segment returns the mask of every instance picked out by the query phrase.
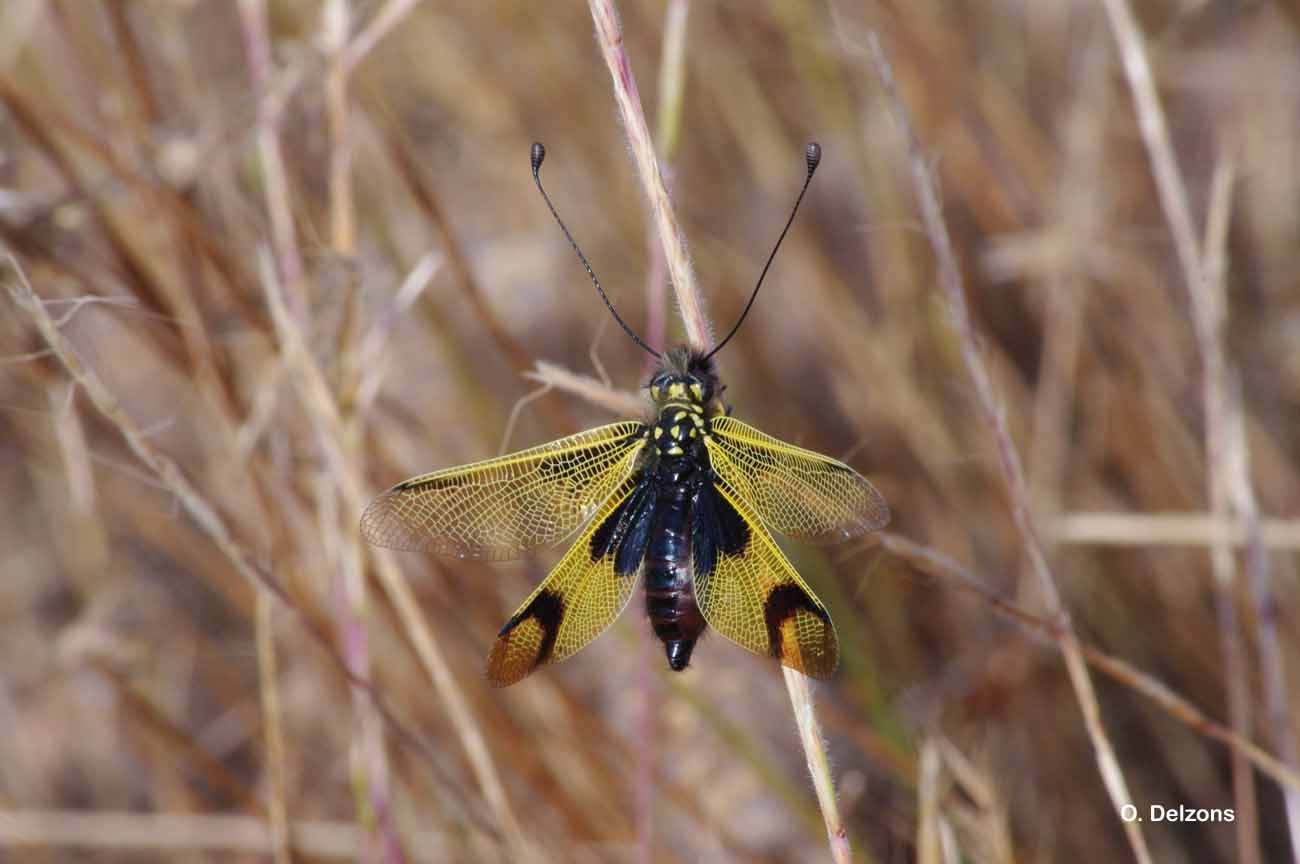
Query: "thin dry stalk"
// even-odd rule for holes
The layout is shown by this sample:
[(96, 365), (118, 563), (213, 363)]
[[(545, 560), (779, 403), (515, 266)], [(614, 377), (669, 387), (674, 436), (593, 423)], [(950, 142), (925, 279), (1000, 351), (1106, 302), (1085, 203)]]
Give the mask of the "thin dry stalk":
[[(679, 310), (689, 342), (695, 349), (708, 349), (712, 344), (712, 332), (660, 169), (622, 36), (617, 10), (612, 0), (588, 0), (596, 28), (598, 41), (612, 78), (614, 91), (637, 168), (657, 225)], [(838, 813), (828, 759), (805, 676), (783, 667), (784, 676), (804, 750), (828, 832), (832, 857), (837, 861), (847, 861), (851, 856), (848, 839)]]
[[(1081, 545), (1120, 546), (1170, 546), (1203, 547), (1223, 543), (1245, 547), (1250, 541), (1246, 522), (1202, 513), (1136, 513), (1085, 511), (1076, 511), (1064, 514), (1048, 523), (1048, 535), (1054, 543)], [(1300, 549), (1300, 521), (1280, 519), (1258, 519), (1258, 541), (1264, 548), (1285, 551)]]
[(322, 39), (328, 66), (325, 87), (325, 102), (330, 146), (329, 180), (330, 200), (330, 235), (335, 254), (351, 257), (355, 248), (355, 213), (351, 171), (352, 144), (349, 129), (347, 83), (350, 66), (347, 53), (350, 24), (349, 0), (328, 0), (322, 11)]
[[(659, 70), (655, 141), (661, 169), (665, 175), (666, 186), (671, 193), (674, 172), (673, 163), (680, 143), (686, 74), (685, 53), (689, 0), (672, 0), (666, 10)], [(648, 344), (662, 348), (666, 342), (666, 313), (667, 274), (664, 244), (660, 241), (657, 226), (650, 225), (646, 237), (648, 259), (646, 281), (646, 337)], [(653, 358), (647, 355), (645, 367), (647, 374), (653, 366)]]
[(917, 864), (941, 864), (940, 850), (939, 819), (940, 781), (942, 762), (938, 746), (933, 739), (927, 738), (922, 744), (918, 760), (917, 794), (918, 806), (916, 825)]
[(347, 46), (341, 58), (342, 73), (346, 75), (369, 54), (378, 43), (390, 32), (418, 5), (421, 0), (387, 0), (370, 21)]
[(646, 403), (644, 397), (631, 391), (610, 388), (594, 377), (573, 372), (563, 367), (544, 361), (537, 361), (533, 370), (524, 373), (523, 377), (563, 392), (569, 393), (607, 410), (614, 415), (623, 417), (638, 416), (644, 413)]
[[(95, 371), (84, 364), (72, 346), (58, 329), (32, 288), (17, 260), (10, 255), (2, 255), (0, 262), (9, 273), (2, 283), (16, 308), (28, 316), (53, 354), (99, 413), (117, 430), (133, 454), (156, 476), (163, 487), (175, 497), (183, 511), (210, 540), (251, 587), (268, 591), (294, 613), (302, 627), (351, 684), (365, 688), (388, 727), (436, 773), (440, 768), (438, 758), (428, 744), (397, 718), (367, 681), (357, 678), (336, 651), (329, 637), (306, 612), (299, 608), (283, 585), (254, 562), (252, 556), (235, 540), (223, 518), (211, 504), (190, 482), (175, 462), (152, 445), (147, 435), (126, 412)], [(279, 304), (282, 316), (288, 318), (282, 300)]]
[[(1199, 343), (1204, 365), (1204, 395), (1206, 415), (1207, 458), (1213, 460), (1208, 469), (1213, 515), (1229, 517), (1233, 515), (1231, 491), (1234, 469), (1229, 443), (1235, 405), (1229, 400), (1227, 360), (1220, 337), (1226, 314), (1226, 245), (1230, 219), (1234, 168), (1228, 158), (1220, 158), (1213, 177), (1204, 251), (1203, 283), (1191, 292), (1193, 303), (1207, 306), (1198, 313), (1208, 316), (1207, 343)], [(1215, 587), (1215, 604), (1225, 662), (1224, 677), (1233, 729), (1246, 736), (1252, 728), (1250, 695), (1246, 667), (1246, 651), (1241, 641), (1236, 602), (1237, 571), (1231, 544), (1217, 543), (1210, 547)], [(1258, 862), (1260, 853), (1257, 840), (1258, 816), (1253, 774), (1246, 760), (1235, 752), (1231, 763), (1235, 808), (1240, 808), (1236, 828), (1239, 861)], [(1217, 446), (1211, 446), (1211, 435), (1217, 436)], [(1249, 478), (1236, 478), (1249, 486)]]
[[(1135, 104), (1140, 130), (1151, 161), (1160, 200), (1174, 240), (1176, 252), (1189, 290), (1195, 295), (1204, 290), (1204, 274), (1197, 236), (1188, 201), (1144, 46), (1144, 39), (1129, 4), (1124, 0), (1103, 0)], [(1193, 311), (1199, 327), (1211, 324), (1210, 319), (1200, 319), (1194, 299)]]
[[(940, 269), (940, 281), (960, 344), (962, 359), (972, 380), (980, 407), (997, 444), (1001, 466), (1008, 489), (1013, 518), (1050, 613), (1058, 622), (1058, 640), (1095, 754), (1099, 769), (1117, 816), (1133, 801), (1112, 746), (1101, 721), (1099, 705), (1068, 612), (1064, 606), (1034, 526), (1028, 490), (1021, 463), (988, 372), (982, 359), (966, 303), (964, 285), (943, 217), (934, 183), (908, 116), (907, 109), (897, 91), (889, 63), (874, 32), (868, 35), (869, 50), (896, 122), (906, 144), (908, 160), (925, 224)], [(1123, 820), (1123, 827), (1135, 856), (1143, 864), (1151, 860), (1142, 832), (1137, 822)]]
[[(1054, 260), (1045, 279), (1041, 371), (1035, 390), (1032, 421), (1033, 438), (1027, 453), (1034, 502), (1040, 514), (1059, 513), (1063, 506), (1063, 489), (1070, 440), (1069, 427), (1072, 406), (1077, 395), (1077, 373), (1083, 334), (1086, 261), (1078, 254), (1065, 253)], [(1098, 25), (1087, 29), (1082, 55), (1070, 71), (1079, 82), (1077, 94), (1064, 116), (1063, 177), (1054, 200), (1055, 223), (1049, 230), (1061, 236), (1070, 236), (1079, 250), (1091, 248), (1097, 236), (1101, 173), (1110, 90), (1107, 75), (1108, 46)]]
[(239, 9), (250, 76), (258, 107), (256, 142), (265, 186), (266, 205), (271, 221), (271, 238), (289, 306), (299, 321), (306, 321), (308, 312), (302, 257), (298, 247), (289, 198), (288, 180), (277, 130), (280, 102), (268, 98), (272, 73), (272, 52), (267, 22), (265, 0), (239, 0)]
[(840, 864), (851, 861), (852, 854), (846, 830), (839, 812), (829, 760), (807, 677), (792, 669), (782, 666), (783, 675), (790, 698), (805, 757), (827, 831), (832, 860)]
[(656, 225), (688, 341), (694, 348), (707, 350), (712, 344), (712, 331), (691, 265), (684, 238), (679, 228), (657, 159), (622, 34), (619, 16), (614, 0), (589, 0), (589, 6), (596, 28), (597, 39), (612, 79), (614, 93), (636, 167)]
[[(390, 556), (381, 549), (368, 550), (381, 582), (437, 692), (444, 703), (484, 795), (508, 844), (520, 855), (527, 854), (523, 838), (478, 725), (474, 719), (442, 653), (438, 648), (407, 582)], [(355, 467), (347, 459), (341, 446), (342, 418), (324, 377), (305, 344), (302, 333), (292, 320), (275, 279), (265, 279), (267, 299), (285, 358), (300, 376), (302, 402), (313, 422), (330, 475), (337, 483), (343, 502), (344, 523), (352, 534), (356, 533), (365, 501)]]
[[(89, 849), (101, 854), (109, 850), (155, 853), (233, 853), (275, 855), (276, 845), (261, 818), (228, 814), (115, 812), (109, 811), (9, 810), (0, 819), (0, 849)], [(364, 833), (353, 823), (302, 820), (289, 823), (288, 830), (292, 837), (292, 851), (313, 859), (338, 859), (355, 861), (363, 848)], [(415, 836), (416, 846), (427, 861), (447, 857), (445, 840), (426, 832)]]
[(255, 624), (259, 678), (270, 785), (268, 810), (271, 832), (271, 850), (275, 864), (290, 864), (289, 832), (285, 791), (285, 752), (275, 654), (273, 622), (273, 597), (264, 589), (258, 589)]
[(359, 417), (365, 417), (379, 391), (387, 366), (384, 350), (389, 338), (410, 307), (417, 301), (441, 266), (442, 256), (434, 251), (423, 256), (410, 271), (392, 299), (375, 319), (358, 342), (356, 366), (360, 371), (360, 379), (357, 385), (354, 413)]
[(497, 451), (498, 455), (506, 454), (516, 426), (523, 410), (529, 405), (548, 394), (552, 388), (550, 384), (543, 384), (517, 399), (509, 412), (500, 443)]
[(533, 860), (533, 853), (526, 842), (484, 738), (481, 725), (473, 715), (445, 656), (434, 640), (413, 593), (393, 558), (386, 550), (371, 549), (371, 557), (386, 593), (397, 611), (404, 629), (447, 712), (460, 743), (465, 751), (476, 780), (503, 836), (512, 860), (526, 861)]
[(165, 488), (176, 496), (182, 508), (232, 562), (253, 588), (264, 586), (287, 602), (288, 596), (281, 585), (258, 569), (246, 552), (235, 542), (221, 517), (190, 483), (175, 463), (156, 449), (142, 430), (125, 412), (116, 398), (93, 370), (84, 365), (69, 342), (58, 329), (32, 288), (17, 260), (12, 255), (2, 255), (0, 259), (8, 273), (4, 281), (9, 297), (16, 307), (30, 317), (50, 350), (100, 413), (119, 430), (129, 448), (159, 479)]
[[(1286, 788), (1300, 791), (1300, 773), (1288, 766), (1233, 730), (1214, 720), (1168, 686), (1124, 661), (1080, 642), (1081, 652), (1089, 665), (1126, 687), (1148, 698), (1175, 720), (1229, 747), (1231, 751), (1243, 754), (1258, 770)], [(986, 582), (943, 553), (896, 534), (886, 532), (879, 535), (881, 545), (922, 573), (951, 581), (964, 590), (970, 591), (1013, 620), (1030, 628), (1045, 638), (1059, 642), (1059, 625), (1032, 613), (999, 596), (985, 586)]]
[[(1155, 85), (1140, 29), (1127, 0), (1105, 0), (1105, 7), (1134, 100), (1139, 126), (1151, 163), (1162, 207), (1173, 238), (1189, 297), (1194, 329), (1203, 367), (1203, 392), (1208, 492), (1211, 514), (1227, 516), (1231, 505), (1226, 446), (1228, 417), (1228, 374), (1220, 334), (1225, 309), (1215, 299), (1197, 239), (1189, 201)], [(1228, 544), (1218, 543), (1211, 547), (1217, 617), (1224, 657), (1224, 681), (1233, 728), (1244, 735), (1250, 728), (1250, 706), (1244, 657), (1235, 605), (1236, 570)], [(1256, 832), (1257, 818), (1252, 777), (1242, 759), (1234, 758), (1232, 765), (1234, 800), (1240, 816), (1235, 824), (1239, 860), (1248, 863), (1260, 860)], [(1230, 205), (1230, 184), (1221, 203), (1224, 235), (1218, 242), (1226, 242), (1226, 222)]]
[[(1239, 389), (1227, 381), (1223, 382), (1224, 436), (1223, 479), (1232, 514), (1242, 523), (1246, 542), (1246, 571), (1251, 600), (1254, 605), (1261, 677), (1270, 727), (1279, 756), (1290, 768), (1297, 768), (1296, 744), (1291, 729), (1290, 701), (1278, 628), (1269, 557), (1264, 547), (1256, 498), (1250, 475), (1250, 458), (1245, 429), (1245, 412)], [(1218, 325), (1211, 333), (1224, 360), (1224, 377), (1228, 377), (1226, 354), (1222, 346), (1222, 328), (1226, 322), (1227, 244), (1235, 167), (1230, 157), (1220, 158), (1212, 180), (1205, 246), (1206, 300), (1217, 313)], [(1300, 863), (1300, 793), (1284, 786), (1283, 791), (1293, 860)], [(1241, 698), (1247, 698), (1243, 681)]]
[[(328, 64), (325, 86), (325, 101), (330, 147), (329, 173), (330, 235), (333, 251), (339, 260), (350, 266), (355, 249), (355, 203), (351, 175), (351, 142), (348, 107), (348, 67), (344, 57), (351, 18), (348, 0), (328, 0), (322, 11), (322, 41)], [(326, 545), (335, 553), (341, 595), (335, 607), (345, 656), (357, 677), (370, 680), (370, 651), (367, 629), (368, 601), (359, 536), (352, 524), (339, 524), (332, 489), (324, 488), (337, 481), (322, 475), (320, 497), (332, 505), (322, 509), (322, 532), (333, 540)], [(381, 726), (363, 690), (352, 688), (356, 728), (354, 786), (362, 816), (369, 814), (374, 820), (380, 855), (387, 861), (399, 862), (405, 860), (393, 821), (389, 770)], [(349, 325), (342, 328), (339, 341), (339, 364), (349, 385), (359, 383), (358, 360), (360, 353), (351, 337), (357, 316), (358, 296), (352, 267), (345, 265)], [(355, 415), (348, 415), (336, 426), (318, 429), (318, 435), (336, 434), (345, 459), (351, 466), (359, 463), (359, 439)], [(353, 406), (356, 399), (346, 399)]]
[[(463, 288), (466, 300), (493, 342), (516, 371), (523, 372), (532, 365), (532, 357), (506, 328), (501, 319), (488, 303), (485, 291), (470, 265), (469, 254), (454, 231), (438, 196), (421, 171), (400, 132), (390, 125), (386, 133), (387, 149), (395, 168), (404, 180), (418, 207), (442, 238), (447, 265), (457, 283)], [(545, 400), (540, 405), (549, 422), (556, 426), (572, 425), (562, 410)], [(438, 314), (432, 304), (425, 306), (425, 315), (432, 317)]]
[[(1246, 443), (1243, 413), (1238, 399), (1230, 399), (1229, 404), (1232, 415), (1229, 422), (1228, 458), (1232, 469), (1231, 483), (1235, 509), (1243, 521), (1246, 538), (1246, 569), (1255, 616), (1261, 679), (1268, 722), (1280, 760), (1294, 772), (1300, 764), (1293, 728), (1282, 641), (1279, 635), (1277, 599), (1274, 593), (1270, 559), (1265, 545), (1253, 488), (1249, 478), (1249, 455)], [(1293, 861), (1300, 862), (1300, 789), (1287, 785), (1282, 786)]]
[[(686, 66), (686, 40), (689, 0), (672, 0), (666, 9), (659, 70), (656, 128), (656, 146), (667, 189), (672, 190), (674, 170), (673, 164), (681, 137)], [(638, 686), (641, 701), (638, 708), (639, 744), (636, 751), (636, 821), (638, 860), (647, 864), (654, 859), (653, 849), (655, 800), (654, 765), (660, 738), (656, 732), (659, 707), (658, 680), (652, 669), (655, 658), (651, 635), (638, 627)], [(654, 226), (646, 226), (647, 270), (645, 280), (646, 342), (662, 350), (666, 342), (666, 319), (667, 271), (663, 245)], [(647, 376), (652, 372), (655, 360), (647, 354), (642, 371)]]

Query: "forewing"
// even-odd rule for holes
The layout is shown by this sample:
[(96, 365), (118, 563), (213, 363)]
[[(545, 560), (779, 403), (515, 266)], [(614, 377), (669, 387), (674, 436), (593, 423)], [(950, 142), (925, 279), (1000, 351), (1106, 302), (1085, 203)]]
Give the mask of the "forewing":
[(867, 480), (845, 463), (782, 441), (732, 417), (712, 418), (706, 442), (713, 469), (743, 497), (770, 527), (783, 534), (812, 543), (835, 543), (881, 528), (890, 520), (889, 508), (882, 495)]
[(696, 503), (693, 541), (695, 594), (701, 613), (710, 627), (756, 654), (775, 656), (785, 665), (815, 678), (829, 678), (839, 662), (837, 640), (828, 612), (788, 561), (755, 513), (724, 479), (702, 489)]
[(644, 423), (629, 421), (604, 426), (505, 456), (415, 477), (399, 483), (373, 500), (362, 515), (361, 533), (370, 543), (395, 549), (427, 551), (457, 557), (502, 560), (516, 557), (530, 547), (558, 542), (572, 533), (629, 474), (643, 441)]
[(619, 615), (631, 596), (643, 561), (645, 544), (643, 526), (650, 521), (655, 497), (638, 472), (626, 478), (602, 505), (563, 558), (502, 628), (489, 656), (487, 674), (492, 684), (503, 687), (517, 682), (542, 665), (566, 659), (593, 640)]

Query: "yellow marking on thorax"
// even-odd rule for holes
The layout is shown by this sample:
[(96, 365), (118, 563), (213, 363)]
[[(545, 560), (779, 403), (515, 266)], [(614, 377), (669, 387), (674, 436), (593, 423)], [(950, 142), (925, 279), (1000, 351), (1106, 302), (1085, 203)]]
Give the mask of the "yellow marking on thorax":
[(658, 404), (658, 421), (654, 428), (657, 449), (665, 456), (684, 456), (683, 444), (688, 440), (698, 438), (704, 435), (706, 405), (699, 401), (691, 401), (691, 396), (703, 396), (702, 388), (692, 385), (688, 393), (687, 386), (679, 383), (665, 387), (651, 387), (651, 396), (668, 398)]

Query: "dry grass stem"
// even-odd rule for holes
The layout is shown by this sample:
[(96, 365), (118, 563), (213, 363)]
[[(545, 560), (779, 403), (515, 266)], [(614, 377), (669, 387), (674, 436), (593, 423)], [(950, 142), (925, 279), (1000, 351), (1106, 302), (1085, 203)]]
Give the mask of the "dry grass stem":
[[(712, 344), (712, 332), (658, 162), (624, 43), (617, 10), (612, 0), (590, 0), (589, 6), (596, 25), (597, 39), (611, 76), (616, 100), (643, 188), (651, 205), (687, 338), (693, 348), (707, 350)], [(782, 667), (802, 744), (826, 825), (833, 861), (848, 861), (851, 856), (848, 839), (838, 814), (828, 759), (807, 684), (802, 676)]]
[(783, 666), (782, 671), (796, 721), (796, 725), (807, 761), (807, 765), (827, 832), (832, 861), (843, 864), (853, 859), (846, 830), (840, 816), (826, 745), (818, 719), (808, 678), (801, 673)]
[[(1047, 526), (1047, 533), (1053, 543), (1082, 545), (1158, 547), (1164, 546), (1205, 547), (1220, 543), (1246, 547), (1250, 540), (1247, 523), (1200, 513), (1150, 513), (1068, 512), (1050, 521)], [(1280, 519), (1258, 519), (1258, 540), (1264, 548), (1279, 550), (1300, 550), (1300, 521)]]
[[(1212, 178), (1205, 246), (1205, 296), (1201, 302), (1208, 305), (1218, 324), (1209, 331), (1223, 360), (1223, 404), (1222, 432), (1224, 436), (1220, 482), (1226, 484), (1226, 509), (1241, 522), (1245, 534), (1247, 583), (1255, 614), (1256, 636), (1267, 717), (1279, 758), (1294, 771), (1299, 766), (1280, 636), (1277, 627), (1276, 605), (1270, 561), (1265, 546), (1253, 483), (1250, 476), (1250, 456), (1247, 444), (1245, 414), (1235, 376), (1229, 372), (1221, 337), (1227, 314), (1228, 233), (1232, 209), (1235, 163), (1226, 155), (1219, 160)], [(1300, 862), (1300, 789), (1282, 787), (1293, 861)], [(1243, 680), (1237, 699), (1249, 700)], [(1238, 708), (1245, 720), (1249, 718), (1249, 703)], [(1242, 836), (1239, 842), (1254, 849), (1254, 840)]]
[[(282, 586), (261, 569), (236, 541), (222, 518), (186, 478), (175, 462), (157, 451), (93, 371), (84, 365), (56, 327), (13, 258), (8, 256), (2, 259), (8, 271), (5, 287), (15, 307), (27, 313), (57, 358), (98, 410), (119, 430), (128, 446), (177, 499), (182, 508), (213, 542), (252, 586), (268, 590), (280, 601), (296, 609), (291, 598)], [(327, 637), (304, 617), (299, 618), (312, 636), (342, 668), (350, 683), (365, 690), (387, 723), (405, 742), (419, 750), (427, 759), (430, 755), (419, 738), (403, 727), (379, 701), (368, 681), (355, 675), (349, 664), (334, 653)], [(469, 747), (471, 759), (479, 765), (484, 757), (482, 747)], [(288, 322), (287, 307), (278, 302), (282, 322)], [(508, 815), (502, 820), (508, 834), (511, 823)], [(446, 684), (441, 678), (435, 678), (435, 684)], [(468, 733), (467, 738), (476, 739), (475, 733)]]
[[(1171, 232), (1183, 273), (1201, 361), (1208, 495), (1212, 515), (1225, 518), (1232, 511), (1232, 470), (1228, 448), (1230, 419), (1229, 375), (1221, 335), (1227, 307), (1221, 300), (1225, 279), (1227, 230), (1231, 207), (1232, 164), (1221, 160), (1215, 174), (1204, 251), (1198, 243), (1188, 195), (1156, 89), (1141, 30), (1126, 0), (1106, 0), (1105, 5), (1135, 105), (1138, 122), (1152, 167), (1165, 218)], [(1244, 735), (1252, 727), (1245, 658), (1236, 611), (1236, 570), (1229, 544), (1216, 542), (1210, 549), (1216, 593), (1216, 608), (1225, 663), (1224, 676), (1233, 728)], [(1233, 761), (1234, 799), (1239, 816), (1236, 824), (1238, 859), (1248, 863), (1260, 860), (1253, 778), (1240, 758)], [(1291, 821), (1292, 850), (1300, 849), (1296, 836), (1300, 824)], [(1294, 801), (1288, 800), (1288, 819), (1295, 818)], [(1248, 477), (1236, 480), (1248, 484)]]
[[(1215, 721), (1186, 699), (1166, 685), (1128, 663), (1080, 642), (1081, 653), (1088, 663), (1107, 676), (1151, 700), (1172, 718), (1226, 745), (1235, 753), (1241, 754), (1263, 773), (1287, 789), (1300, 791), (1300, 773), (1240, 735), (1234, 730)], [(998, 611), (1031, 628), (1046, 639), (1059, 640), (1059, 625), (1025, 610), (1002, 598), (985, 587), (985, 581), (975, 576), (949, 556), (893, 533), (881, 534), (882, 545), (922, 572), (951, 580), (980, 597)]]
[[(663, 39), (659, 67), (655, 141), (660, 170), (664, 177), (665, 187), (671, 195), (675, 158), (680, 144), (686, 76), (686, 40), (690, 0), (671, 0), (665, 11)], [(666, 303), (668, 278), (665, 250), (657, 224), (650, 224), (646, 231), (647, 266), (645, 280), (646, 330), (645, 336), (649, 345), (664, 347), (667, 341)], [(644, 371), (649, 373), (655, 363), (653, 357), (646, 356)]]
[(356, 350), (357, 356), (356, 364), (361, 376), (357, 388), (355, 414), (365, 416), (372, 405), (382, 383), (388, 364), (384, 349), (397, 326), (425, 290), (441, 266), (442, 259), (439, 254), (431, 252), (423, 255), (406, 277), (392, 300), (377, 317), (362, 337)]
[[(658, 733), (662, 698), (654, 668), (658, 659), (651, 634), (639, 628), (637, 687), (641, 698), (637, 717), (639, 746), (636, 751), (636, 811), (637, 861), (647, 864), (655, 859), (655, 804), (658, 793), (654, 778), (656, 764), (664, 751), (656, 744), (662, 739)], [(681, 138), (686, 77), (686, 46), (689, 0), (670, 0), (664, 13), (664, 32), (660, 53), (655, 131), (655, 146), (666, 189), (671, 193), (673, 188), (674, 164)], [(667, 343), (667, 302), (668, 280), (664, 243), (659, 239), (658, 225), (646, 225), (645, 242), (647, 261), (645, 278), (646, 342), (662, 351)], [(642, 368), (644, 379), (653, 374), (655, 358), (647, 354)], [(593, 348), (592, 358), (602, 379), (608, 384), (609, 379)]]
[[(132, 853), (193, 853), (276, 855), (277, 845), (264, 820), (232, 814), (155, 813), (10, 810), (0, 816), (0, 848), (29, 852), (39, 849), (80, 849), (101, 853), (116, 850)], [(298, 819), (288, 825), (293, 853), (315, 859), (356, 861), (364, 850), (365, 831), (353, 823)], [(445, 853), (447, 845), (443, 838), (424, 831), (411, 837), (413, 848), (426, 861)]]
[(308, 313), (308, 300), (305, 295), (304, 268), (294, 226), (285, 166), (277, 128), (279, 117), (279, 101), (270, 98), (272, 74), (272, 50), (268, 30), (265, 0), (239, 0), (238, 4), (254, 95), (258, 102), (257, 146), (265, 187), (265, 201), (271, 224), (271, 237), (289, 306), (300, 321), (305, 321)]
[(342, 57), (342, 67), (344, 76), (365, 59), (381, 40), (404, 20), (422, 0), (386, 0), (366, 25), (347, 45)]
[[(1300, 862), (1296, 551), (1300, 550), (1300, 324), (1293, 303), (1299, 263), (1300, 16), (1286, 4), (1194, 3), (980, 4), (725, 4), (670, 0), (594, 0), (574, 6), (367, 0), (82, 3), (0, 1), (0, 306), (0, 621), (0, 766), (0, 858), (38, 861), (305, 860), (827, 861), (827, 849), (865, 861), (1134, 860), (1135, 841), (1111, 812), (1128, 786), (1153, 858)], [(400, 480), (610, 421), (645, 416), (648, 357), (629, 344), (564, 252), (525, 166), (533, 140), (552, 144), (565, 217), (648, 345), (709, 344), (708, 285), (751, 287), (752, 251), (769, 244), (792, 153), (816, 139), (825, 158), (758, 303), (724, 356), (726, 397), (740, 420), (861, 470), (891, 503), (894, 531), (846, 548), (784, 547), (836, 619), (840, 663), (833, 680), (776, 686), (775, 669), (721, 638), (703, 640), (686, 675), (669, 674), (635, 598), (608, 638), (502, 692), (481, 674), (495, 632), (565, 550), (563, 543), (502, 563), (387, 552), (362, 541), (356, 516), (374, 494)], [(928, 169), (904, 146), (866, 45), (878, 31)], [(1152, 819), (1152, 806), (1236, 810), (1234, 824)], [(943, 190), (918, 208), (917, 180)]]
[(609, 387), (596, 378), (571, 371), (555, 364), (537, 360), (534, 370), (524, 373), (525, 378), (556, 390), (574, 395), (619, 417), (636, 417), (644, 414), (646, 407), (645, 397), (640, 393)]
[[(447, 710), (474, 769), (483, 794), (490, 805), (507, 842), (521, 856), (526, 847), (495, 767), (457, 684), (433, 638), (405, 579), (390, 556), (382, 550), (373, 550), (369, 553), (384, 588)], [(301, 332), (291, 318), (272, 273), (265, 272), (264, 282), (268, 303), (286, 358), (299, 374), (302, 388), (300, 398), (316, 426), (318, 439), (331, 477), (338, 487), (344, 505), (341, 529), (356, 543), (359, 523), (365, 500), (360, 490), (360, 481), (341, 448), (342, 420), (325, 380), (306, 347)]]
[[(1230, 219), (1234, 168), (1229, 159), (1221, 158), (1213, 176), (1200, 285), (1188, 284), (1195, 317), (1207, 319), (1196, 327), (1203, 366), (1203, 402), (1207, 417), (1206, 426), (1209, 496), (1213, 515), (1229, 519), (1234, 515), (1231, 498), (1234, 470), (1230, 442), (1233, 407), (1229, 395), (1227, 360), (1220, 337), (1225, 321), (1226, 244)], [(1237, 607), (1238, 574), (1231, 545), (1221, 541), (1210, 546), (1216, 608), (1224, 661), (1224, 678), (1232, 727), (1245, 738), (1252, 730), (1251, 703), (1246, 670), (1246, 650), (1242, 643)], [(1253, 773), (1243, 755), (1234, 752), (1232, 764), (1238, 860), (1253, 864), (1261, 859), (1257, 840), (1258, 816)], [(1173, 177), (1181, 184), (1181, 175), (1174, 165)], [(1248, 478), (1236, 477), (1235, 482), (1249, 482)]]
[(622, 33), (620, 18), (613, 0), (589, 0), (589, 6), (596, 28), (596, 36), (612, 80), (614, 93), (629, 145), (661, 241), (673, 289), (688, 341), (695, 348), (705, 350), (712, 346), (712, 332), (691, 263), (658, 162)]
[(351, 159), (352, 143), (349, 129), (347, 83), (351, 66), (347, 52), (351, 18), (348, 0), (326, 0), (322, 13), (321, 37), (328, 64), (325, 86), (325, 97), (330, 143), (329, 183), (331, 206), (330, 238), (335, 253), (342, 256), (352, 256), (356, 240), (354, 195), (351, 179)]
[(265, 585), (282, 599), (288, 598), (283, 589), (260, 572), (250, 557), (235, 542), (221, 517), (190, 483), (175, 463), (157, 450), (92, 369), (87, 367), (57, 328), (29, 283), (17, 260), (6, 254), (0, 258), (5, 270), (4, 283), (12, 304), (29, 317), (54, 355), (99, 412), (119, 430), (129, 448), (178, 500), (182, 508), (197, 523), (254, 587)]
[[(981, 410), (995, 440), (1016, 527), (1047, 607), (1058, 622), (1058, 640), (1084, 721), (1093, 745), (1099, 769), (1117, 816), (1134, 802), (1102, 722), (1096, 696), (1068, 614), (1061, 599), (1034, 525), (1026, 480), (1007, 423), (979, 349), (967, 307), (962, 277), (952, 247), (930, 171), (911, 125), (907, 110), (895, 87), (892, 71), (874, 32), (868, 38), (871, 56), (886, 93), (896, 124), (905, 141), (912, 178), (940, 273), (940, 282), (958, 338), (963, 362), (972, 381)], [(1136, 859), (1145, 864), (1151, 860), (1141, 828), (1135, 821), (1123, 820), (1123, 826)]]
[[(181, 508), (214, 544), (254, 590), (264, 589), (296, 613), (307, 631), (341, 669), (351, 684), (369, 689), (369, 682), (355, 677), (328, 639), (296, 605), (284, 586), (261, 568), (250, 554), (237, 542), (220, 514), (196, 489), (174, 461), (159, 451), (149, 440), (147, 435), (125, 411), (94, 370), (85, 365), (71, 345), (56, 327), (15, 258), (0, 255), (0, 261), (7, 273), (2, 283), (15, 307), (27, 315), (62, 366), (100, 414), (111, 423), (137, 458), (156, 476), (162, 487), (175, 497)], [(370, 695), (390, 726), (408, 743), (428, 758), (428, 752), (419, 739), (392, 716), (371, 689)]]
[(257, 593), (256, 632), (259, 678), (270, 790), (268, 800), (272, 858), (276, 864), (289, 864), (290, 858), (288, 811), (285, 796), (285, 747), (281, 719), (282, 713), (277, 679), (273, 622), (274, 599), (264, 588)]

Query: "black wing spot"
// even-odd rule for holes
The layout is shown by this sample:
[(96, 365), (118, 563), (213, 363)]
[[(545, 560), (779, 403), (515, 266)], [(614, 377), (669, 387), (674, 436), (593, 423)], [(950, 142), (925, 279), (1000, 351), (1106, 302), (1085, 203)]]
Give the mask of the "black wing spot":
[(508, 620), (497, 637), (504, 637), (524, 621), (530, 618), (535, 619), (542, 632), (542, 638), (533, 665), (533, 669), (547, 662), (552, 654), (564, 612), (564, 602), (560, 596), (549, 590), (541, 590), (531, 602)]
[(772, 655), (778, 658), (783, 657), (782, 628), (785, 621), (802, 610), (809, 612), (823, 621), (829, 629), (830, 624), (828, 613), (797, 585), (788, 583), (772, 589), (764, 603), (764, 617), (768, 632)]
[(711, 480), (702, 485), (694, 505), (692, 542), (694, 571), (697, 577), (711, 574), (715, 567), (718, 554), (733, 555), (743, 555), (750, 543), (751, 535), (750, 527), (733, 505), (718, 492)]

